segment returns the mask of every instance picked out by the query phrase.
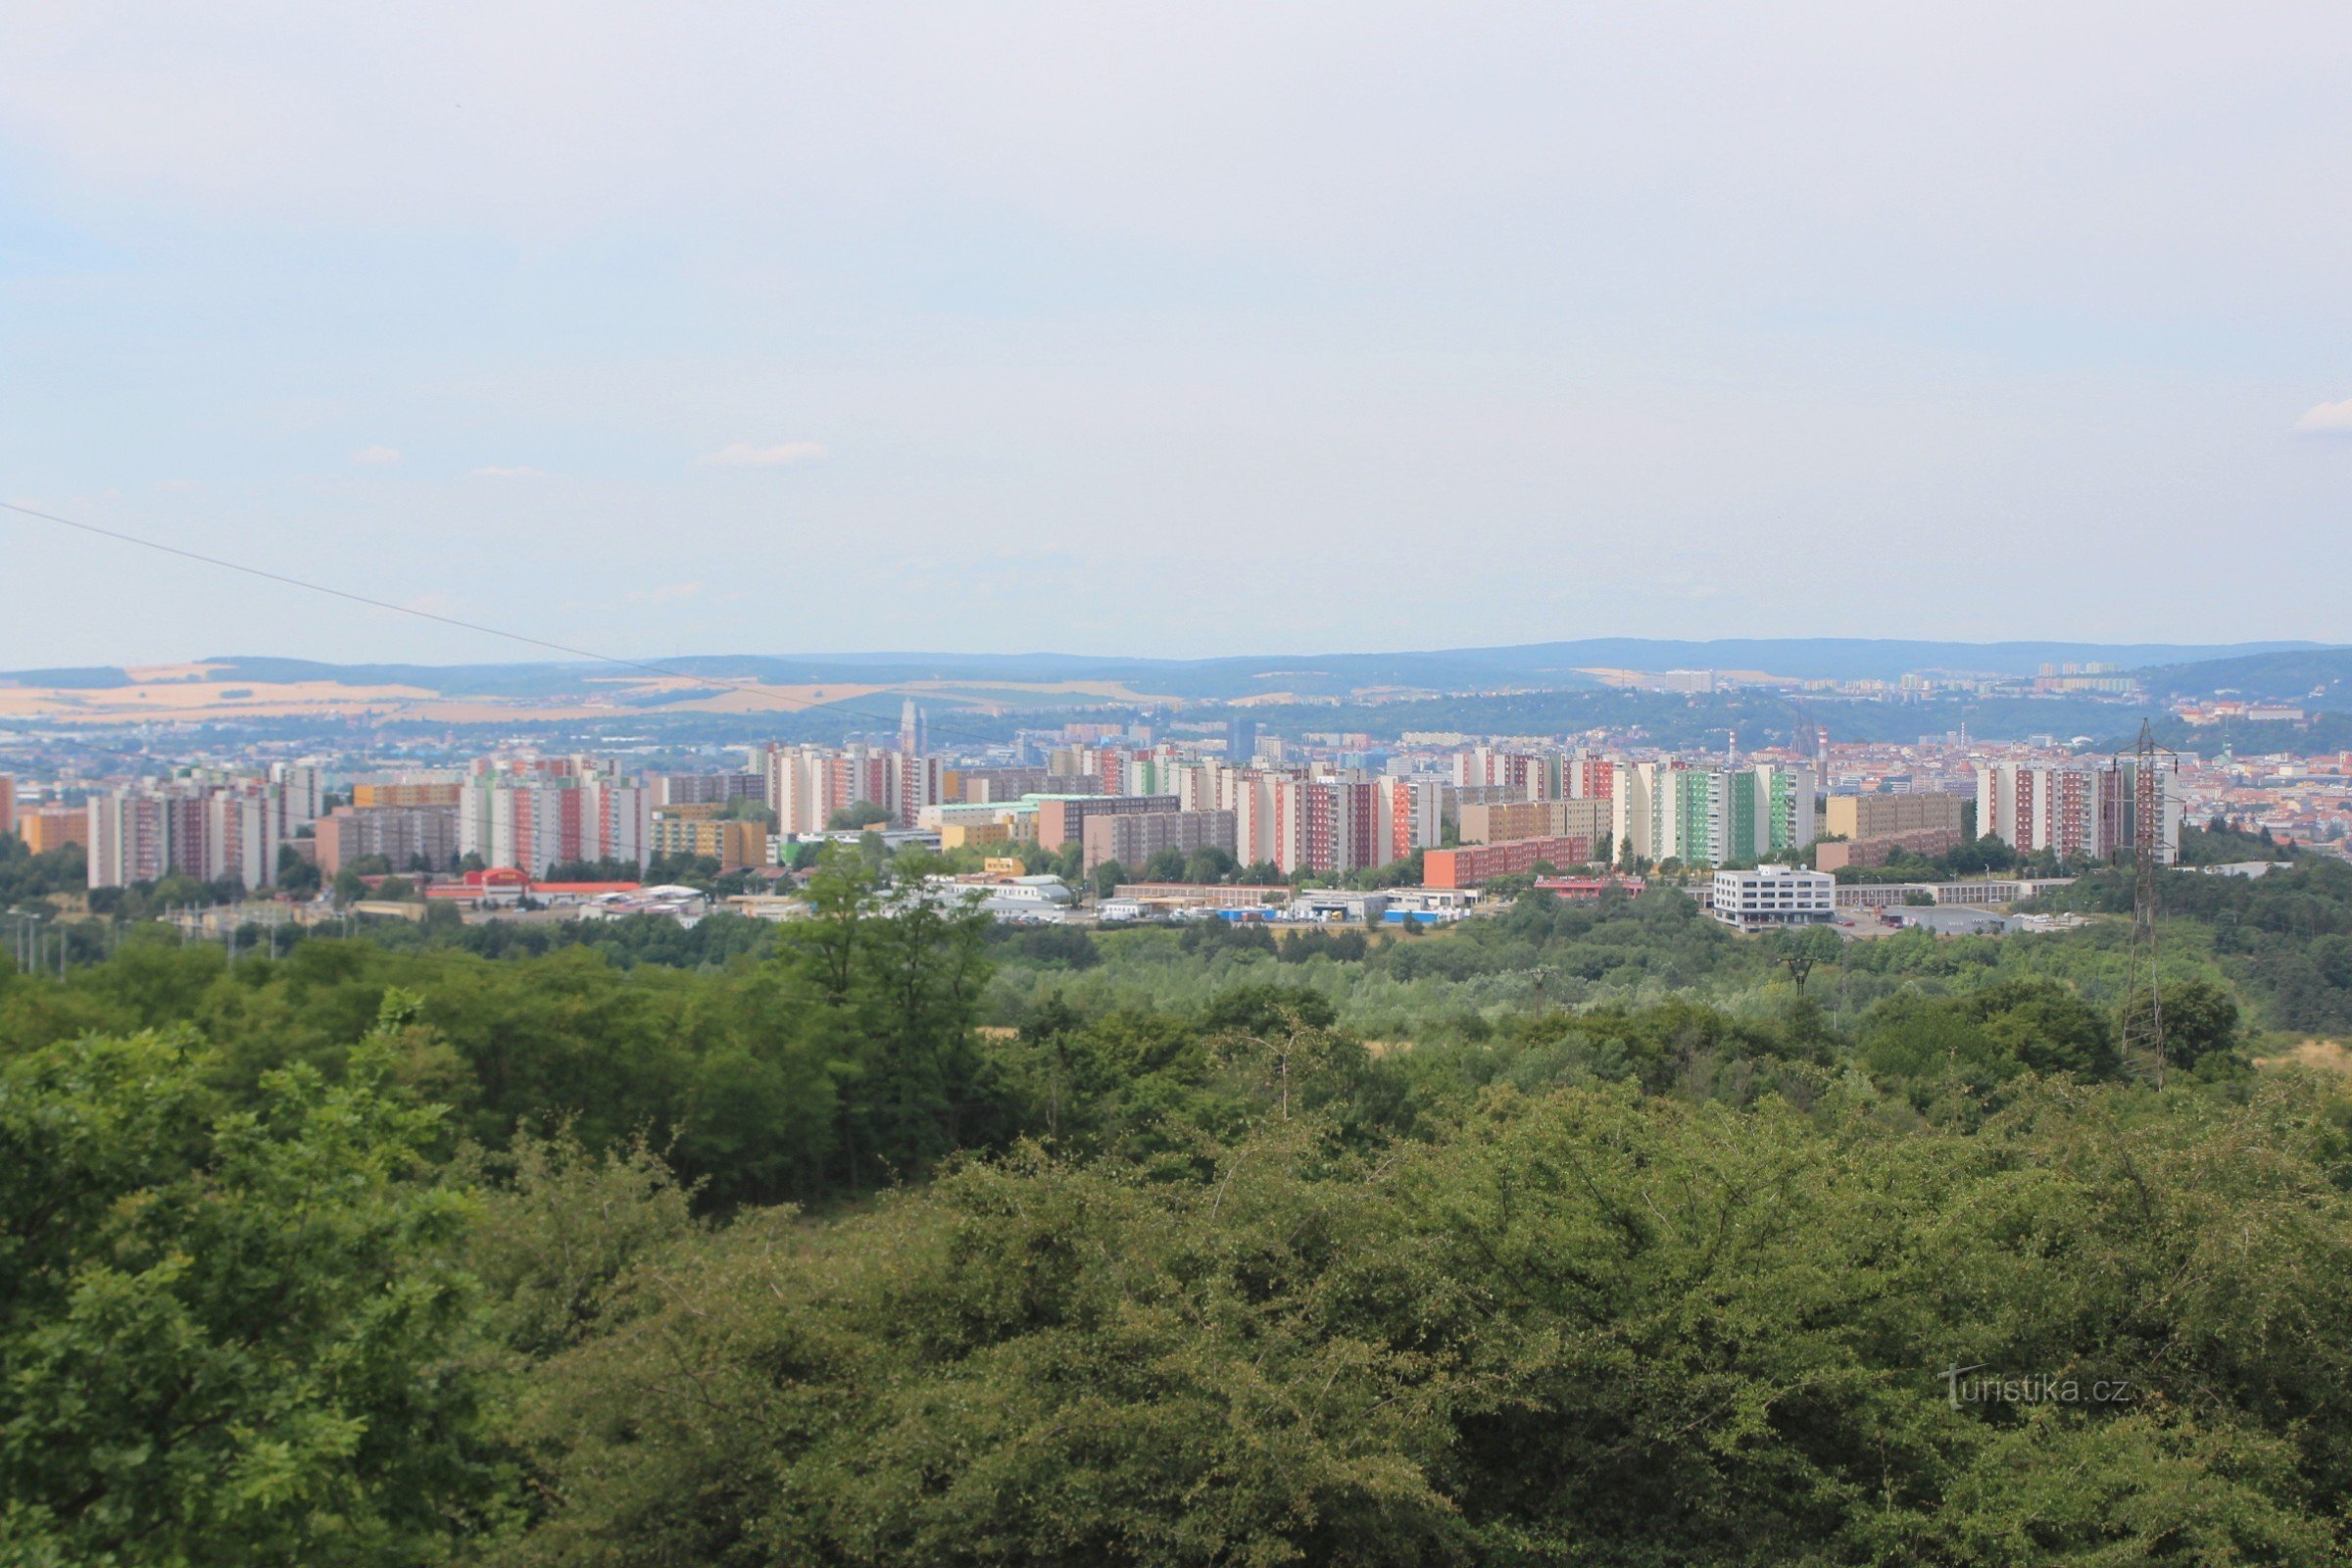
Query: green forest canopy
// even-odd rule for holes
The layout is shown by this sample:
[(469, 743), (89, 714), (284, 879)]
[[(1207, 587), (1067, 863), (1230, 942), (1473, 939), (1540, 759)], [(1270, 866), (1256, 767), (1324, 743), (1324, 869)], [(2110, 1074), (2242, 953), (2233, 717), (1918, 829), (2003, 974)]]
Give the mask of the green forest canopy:
[[(1440, 938), (1333, 933), (1269, 953), (1262, 931), (1010, 932), (930, 909), (886, 907), (839, 862), (815, 888), (818, 919), (683, 950), (627, 937), (492, 956), (414, 928), (238, 961), (134, 931), (113, 958), (56, 977), (0, 977), (0, 1563), (1070, 1563), (2333, 1561), (2352, 1495), (2347, 1101), (2331, 1080), (2248, 1064), (2261, 1028), (2326, 1006), (2352, 867), (2168, 881), (2173, 1061), (2160, 1092), (2114, 1046), (2115, 923), (2023, 943), (1889, 937), (1816, 965), (1801, 998), (1778, 961), (1788, 942), (1733, 939), (1673, 894), (1575, 907), (1542, 897)], [(1353, 1019), (1384, 1016), (1417, 1032), (1369, 1038)], [(2068, 896), (2096, 910), (2117, 889), (2086, 881)]]

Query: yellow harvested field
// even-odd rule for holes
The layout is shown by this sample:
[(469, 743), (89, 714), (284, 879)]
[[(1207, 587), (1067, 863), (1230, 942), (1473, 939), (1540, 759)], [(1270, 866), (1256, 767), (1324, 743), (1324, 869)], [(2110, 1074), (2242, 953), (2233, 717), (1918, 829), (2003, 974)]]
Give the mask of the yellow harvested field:
[(2311, 1039), (2303, 1042), (2287, 1052), (2256, 1059), (2256, 1066), (2271, 1067), (2298, 1065), (2352, 1077), (2352, 1053), (2336, 1040)]
[(643, 710), (649, 716), (684, 712), (743, 714), (781, 713), (871, 701), (881, 694), (914, 690), (956, 705), (998, 708), (991, 695), (1011, 692), (1142, 703), (1177, 703), (1175, 699), (1135, 692), (1121, 682), (1082, 681), (1053, 683), (929, 681), (892, 684), (767, 684), (637, 675), (589, 676), (590, 694), (538, 699), (455, 697), (408, 684), (351, 685), (329, 680), (279, 683), (207, 679), (221, 666), (193, 663), (126, 668), (134, 683), (111, 689), (0, 685), (0, 721), (112, 723), (222, 721), (243, 718), (397, 718), (446, 723), (598, 719), (630, 713), (632, 702), (666, 696), (676, 699)]
[(406, 685), (349, 686), (333, 682), (225, 684), (175, 679), (110, 689), (88, 689), (0, 686), (0, 718), (24, 720), (53, 719), (95, 723), (210, 720), (243, 717), (332, 716), (398, 708), (435, 699), (436, 693)]

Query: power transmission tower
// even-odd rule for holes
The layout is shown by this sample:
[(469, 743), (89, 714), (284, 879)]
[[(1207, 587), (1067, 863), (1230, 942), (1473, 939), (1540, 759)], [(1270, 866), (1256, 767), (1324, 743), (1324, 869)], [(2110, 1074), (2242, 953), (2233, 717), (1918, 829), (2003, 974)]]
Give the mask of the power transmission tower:
[(1816, 962), (1813, 956), (1800, 955), (1783, 956), (1782, 962), (1791, 977), (1797, 998), (1803, 997), (1807, 979)]
[[(2167, 1065), (2158, 968), (2158, 876), (2168, 795), (2159, 769), (2178, 769), (2178, 754), (2156, 744), (2150, 720), (2145, 719), (2132, 751), (2116, 755), (2117, 773), (2128, 754), (2133, 772), (2129, 782), (2135, 876), (2133, 917), (2120, 1025), (2121, 1056), (2126, 1069), (2141, 1072), (2161, 1090)], [(2118, 805), (2124, 792), (2119, 780)]]
[(1785, 705), (1797, 716), (1798, 727), (1792, 731), (1793, 749), (1811, 760), (1816, 769), (1816, 788), (1826, 794), (1828, 787), (1828, 738), (1826, 726), (1822, 724), (1814, 710), (1800, 696), (1784, 696)]

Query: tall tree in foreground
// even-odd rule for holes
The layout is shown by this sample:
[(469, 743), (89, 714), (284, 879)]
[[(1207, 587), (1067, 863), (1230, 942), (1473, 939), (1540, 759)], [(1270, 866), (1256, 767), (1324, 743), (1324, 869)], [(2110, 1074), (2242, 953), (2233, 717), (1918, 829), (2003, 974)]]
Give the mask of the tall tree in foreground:
[(399, 1564), (437, 1560), (491, 1497), (494, 1478), (474, 1442), (476, 1380), (459, 1360), (468, 1295), (449, 1259), (469, 1208), (463, 1194), (425, 1179), (420, 1164), (441, 1113), (405, 1103), (389, 1087), (394, 1043), (414, 1004), (392, 996), (381, 1026), (335, 1084), (302, 1064), (269, 1074), (258, 1109), (223, 1109), (203, 1088), (205, 1060), (184, 1036), (78, 1040), (21, 1054), (0, 1066), (0, 1562), (11, 1564)]

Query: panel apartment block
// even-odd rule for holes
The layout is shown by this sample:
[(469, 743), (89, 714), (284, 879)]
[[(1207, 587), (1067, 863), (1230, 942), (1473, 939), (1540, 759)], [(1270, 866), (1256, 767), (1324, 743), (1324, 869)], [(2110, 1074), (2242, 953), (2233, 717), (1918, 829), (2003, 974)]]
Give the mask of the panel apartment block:
[(1132, 796), (1047, 797), (1038, 802), (1038, 841), (1045, 849), (1057, 851), (1073, 842), (1082, 842), (1085, 824), (1096, 817), (1118, 814), (1172, 813), (1181, 809), (1177, 795)]
[(1487, 844), (1533, 838), (1578, 836), (1595, 843), (1611, 831), (1612, 803), (1609, 799), (1587, 798), (1463, 805), (1458, 819), (1460, 839), (1466, 844)]
[(1098, 865), (1112, 861), (1129, 868), (1140, 868), (1154, 855), (1169, 849), (1189, 854), (1208, 847), (1233, 853), (1235, 844), (1235, 813), (1229, 810), (1112, 813), (1094, 815), (1084, 823), (1081, 836), (1085, 869), (1091, 873)]
[(1423, 885), (1434, 888), (1472, 888), (1499, 876), (1528, 874), (1542, 861), (1560, 867), (1585, 863), (1591, 857), (1591, 840), (1572, 836), (1509, 841), (1495, 844), (1425, 851)]
[(459, 857), (458, 808), (450, 807), (337, 808), (316, 822), (315, 859), (321, 872), (330, 878), (346, 866), (372, 856), (382, 856), (395, 872), (406, 873), (420, 857), (434, 871), (450, 868)]
[(1838, 795), (1827, 799), (1825, 824), (1827, 833), (1852, 840), (1891, 839), (1900, 835), (1935, 830), (1961, 832), (1963, 800), (1959, 795), (1940, 793)]

